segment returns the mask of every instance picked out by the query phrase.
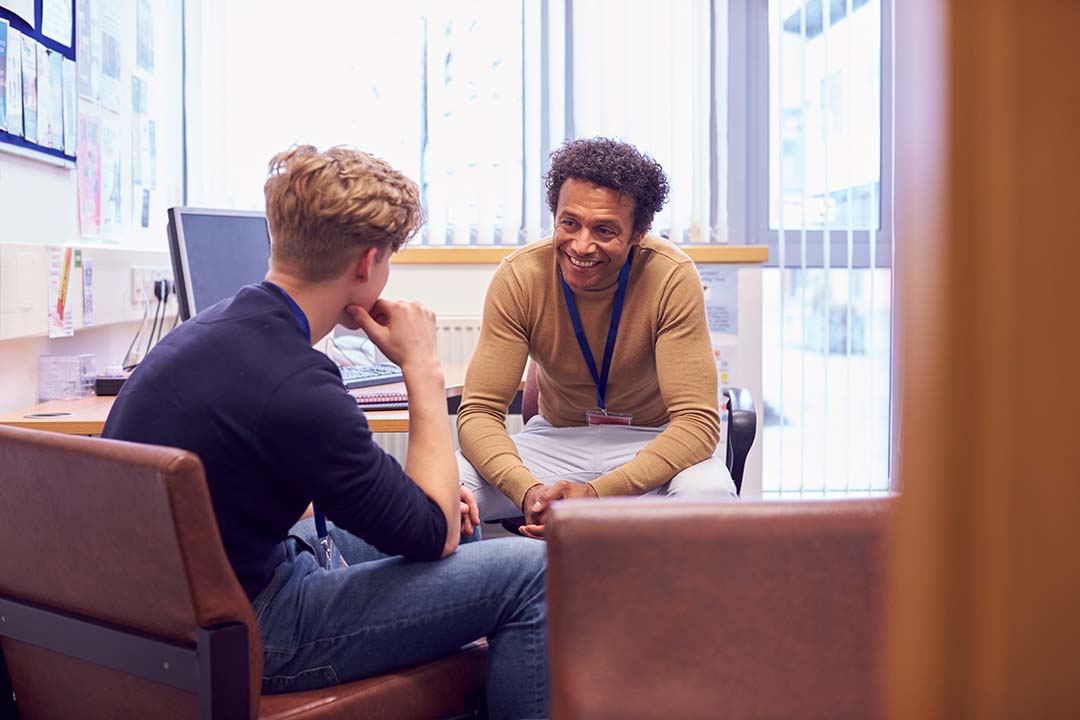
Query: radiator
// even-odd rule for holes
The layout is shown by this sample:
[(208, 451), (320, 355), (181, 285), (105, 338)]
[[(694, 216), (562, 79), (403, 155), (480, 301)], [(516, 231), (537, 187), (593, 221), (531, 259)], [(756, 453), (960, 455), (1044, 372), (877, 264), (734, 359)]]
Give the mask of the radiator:
[[(479, 337), (480, 324), (480, 316), (442, 316), (437, 319), (437, 339), (440, 361), (444, 367), (455, 366), (463, 367), (468, 364)], [(375, 433), (374, 437), (376, 442), (404, 465), (408, 446), (408, 436), (404, 433)], [(507, 427), (511, 433), (519, 431), (522, 424), (520, 414), (507, 417)], [(456, 415), (448, 418), (456, 450), (457, 446)]]

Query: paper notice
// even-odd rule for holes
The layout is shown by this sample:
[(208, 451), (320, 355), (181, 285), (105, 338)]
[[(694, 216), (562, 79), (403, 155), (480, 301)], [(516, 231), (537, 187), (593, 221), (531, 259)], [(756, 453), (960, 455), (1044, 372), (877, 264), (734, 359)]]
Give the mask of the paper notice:
[(699, 266), (698, 270), (701, 278), (705, 298), (707, 321), (711, 333), (726, 334), (738, 334), (738, 266), (714, 264)]
[(72, 43), (73, 19), (73, 0), (42, 0), (42, 26), (41, 31), (44, 36), (54, 40), (67, 47), (71, 47)]
[(82, 323), (85, 328), (94, 325), (93, 294), (93, 259), (84, 257), (82, 270), (83, 274), (83, 316)]
[(48, 284), (49, 338), (71, 336), (73, 332), (72, 310), (68, 303), (68, 293), (71, 282), (72, 260), (72, 248), (62, 248), (53, 246), (48, 248), (49, 268)]

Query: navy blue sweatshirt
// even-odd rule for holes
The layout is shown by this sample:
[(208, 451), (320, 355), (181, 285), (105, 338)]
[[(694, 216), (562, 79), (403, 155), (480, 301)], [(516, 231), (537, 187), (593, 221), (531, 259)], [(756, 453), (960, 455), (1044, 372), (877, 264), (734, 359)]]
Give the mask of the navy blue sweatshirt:
[(203, 465), (227, 557), (250, 600), (264, 588), (284, 556), (283, 540), (312, 500), (334, 523), (385, 552), (422, 560), (440, 558), (447, 530), (444, 513), (407, 475), (399, 463), (374, 443), (366, 419), (343, 385), (335, 364), (312, 347), (285, 294), (272, 283), (244, 287), (235, 297), (214, 305), (173, 330), (147, 355), (120, 391), (103, 429), (103, 437), (182, 448), (197, 453)]

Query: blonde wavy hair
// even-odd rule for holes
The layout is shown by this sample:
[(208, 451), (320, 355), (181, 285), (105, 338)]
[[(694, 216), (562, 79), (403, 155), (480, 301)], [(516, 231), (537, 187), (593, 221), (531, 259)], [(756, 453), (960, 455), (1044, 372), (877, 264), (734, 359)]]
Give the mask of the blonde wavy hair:
[(417, 185), (384, 161), (354, 148), (339, 146), (320, 152), (312, 145), (299, 145), (277, 154), (270, 161), (264, 191), (271, 238), (271, 257), (305, 280), (313, 283), (338, 277), (358, 251), (371, 247), (379, 247), (379, 258), (388, 247), (394, 253), (414, 236), (425, 220)]

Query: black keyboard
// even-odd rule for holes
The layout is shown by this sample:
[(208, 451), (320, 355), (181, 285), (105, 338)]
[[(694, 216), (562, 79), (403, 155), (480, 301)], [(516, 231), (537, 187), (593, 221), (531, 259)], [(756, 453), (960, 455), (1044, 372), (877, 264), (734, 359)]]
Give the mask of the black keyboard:
[(392, 363), (379, 363), (374, 365), (360, 366), (338, 367), (345, 386), (350, 389), (401, 382), (404, 378), (400, 367)]

